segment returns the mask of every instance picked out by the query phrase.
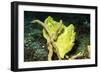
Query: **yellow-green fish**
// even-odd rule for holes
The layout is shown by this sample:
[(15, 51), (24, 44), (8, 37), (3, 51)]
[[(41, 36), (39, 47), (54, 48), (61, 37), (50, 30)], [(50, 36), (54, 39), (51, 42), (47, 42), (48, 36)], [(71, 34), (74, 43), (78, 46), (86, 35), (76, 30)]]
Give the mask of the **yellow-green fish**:
[[(62, 27), (61, 27), (63, 30), (59, 36), (58, 34), (58, 37), (56, 41), (53, 43), (58, 47), (54, 49), (59, 50), (57, 51), (62, 59), (63, 57), (64, 59), (65, 54), (67, 54), (70, 50), (71, 52), (72, 47), (73, 49), (75, 39), (76, 31), (75, 33), (75, 28), (73, 24), (68, 25), (70, 26), (65, 26), (62, 22), (61, 25), (62, 23)], [(50, 17), (46, 18), (46, 21), (45, 19), (44, 23), (47, 27), (49, 32), (50, 32), (50, 35), (54, 34), (57, 29), (59, 28), (60, 24), (60, 22), (58, 22), (54, 21), (52, 17), (48, 16)], [(49, 40), (49, 37), (44, 28), (43, 31), (43, 35), (46, 40)]]

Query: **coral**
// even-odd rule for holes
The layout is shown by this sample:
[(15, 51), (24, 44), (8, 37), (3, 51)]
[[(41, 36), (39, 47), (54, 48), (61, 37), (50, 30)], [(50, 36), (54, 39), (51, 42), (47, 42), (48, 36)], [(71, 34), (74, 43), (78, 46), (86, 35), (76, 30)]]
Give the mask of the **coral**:
[(64, 55), (69, 52), (72, 48), (74, 44), (75, 39), (75, 35), (76, 33), (74, 31), (74, 26), (75, 25), (71, 24), (67, 27), (62, 23), (62, 20), (59, 21), (61, 22), (57, 22), (53, 20), (54, 19), (49, 16), (44, 22), (44, 23), (38, 20), (35, 20), (30, 23), (38, 23), (43, 26), (43, 35), (44, 37), (47, 41), (49, 53), (48, 54), (48, 60), (52, 60), (51, 59), (54, 51), (56, 53), (59, 59), (64, 58)]

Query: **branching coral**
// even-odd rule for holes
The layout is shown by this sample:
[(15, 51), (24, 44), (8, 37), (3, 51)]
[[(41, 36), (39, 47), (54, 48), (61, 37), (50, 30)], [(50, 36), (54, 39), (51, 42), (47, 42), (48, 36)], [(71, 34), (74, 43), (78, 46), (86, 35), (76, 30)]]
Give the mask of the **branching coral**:
[(75, 39), (75, 34), (77, 33), (73, 30), (75, 29), (73, 24), (70, 24), (67, 28), (63, 23), (61, 19), (60, 22), (58, 22), (54, 21), (52, 17), (49, 16), (49, 17), (45, 19), (44, 23), (39, 20), (34, 20), (30, 23), (37, 23), (43, 26), (43, 34), (44, 38), (48, 41), (47, 42), (49, 52), (48, 55), (48, 59), (49, 61), (52, 60), (52, 56), (54, 51), (57, 55), (60, 61), (63, 57), (64, 59), (65, 54), (69, 52), (73, 47)]

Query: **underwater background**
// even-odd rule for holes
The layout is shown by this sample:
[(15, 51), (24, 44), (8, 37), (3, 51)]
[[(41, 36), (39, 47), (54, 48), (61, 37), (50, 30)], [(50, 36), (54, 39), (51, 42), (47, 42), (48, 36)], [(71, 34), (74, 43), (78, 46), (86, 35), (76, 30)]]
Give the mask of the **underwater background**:
[[(75, 26), (75, 30), (76, 34), (75, 44), (72, 50), (68, 53), (66, 54), (69, 56), (71, 56), (81, 52), (83, 56), (76, 59), (85, 59), (90, 58), (89, 56), (89, 52), (87, 47), (90, 46), (90, 14), (84, 14), (68, 13), (63, 13), (47, 12), (38, 12), (28, 11), (24, 11), (24, 60), (25, 62), (30, 61), (47, 61), (48, 59), (48, 53), (47, 42), (45, 38), (43, 36), (43, 31), (42, 33), (43, 27), (37, 24), (38, 23), (34, 24), (30, 23), (32, 21), (37, 19), (43, 22), (44, 22), (45, 19), (49, 16), (51, 16), (55, 21), (59, 22), (59, 20), (63, 20), (64, 25), (67, 26), (71, 24), (73, 24)], [(58, 60), (58, 59), (56, 55), (57, 54), (53, 54), (52, 60)], [(66, 60), (68, 59), (64, 58), (62, 59)]]

